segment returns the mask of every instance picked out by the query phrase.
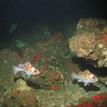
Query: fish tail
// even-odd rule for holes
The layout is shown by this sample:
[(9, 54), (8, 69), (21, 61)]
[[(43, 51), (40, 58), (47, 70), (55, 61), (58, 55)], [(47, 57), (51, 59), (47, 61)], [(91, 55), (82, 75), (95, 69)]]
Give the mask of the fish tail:
[(77, 76), (75, 72), (72, 72), (71, 75), (71, 79), (73, 80), (77, 78)]
[(20, 68), (19, 68), (15, 66), (13, 66), (13, 71), (14, 75), (21, 71)]

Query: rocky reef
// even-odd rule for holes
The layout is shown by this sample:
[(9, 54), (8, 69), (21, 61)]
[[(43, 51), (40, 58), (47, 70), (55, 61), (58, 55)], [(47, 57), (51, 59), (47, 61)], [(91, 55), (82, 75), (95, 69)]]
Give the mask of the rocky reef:
[(77, 56), (78, 57), (83, 59), (88, 62), (95, 67), (101, 68), (103, 67), (107, 67), (107, 24), (106, 20), (98, 19), (93, 19), (89, 18), (91, 19), (80, 19), (80, 20), (77, 25), (76, 30), (74, 34), (69, 40), (68, 42), (69, 44), (70, 51), (75, 53)]
[(4, 103), (3, 101), (1, 106), (4, 107), (34, 107), (35, 106), (36, 107), (38, 104), (38, 102), (36, 98), (35, 92), (36, 91), (32, 90), (32, 88), (28, 86), (24, 80), (20, 79), (11, 87), (10, 86), (10, 90), (9, 88), (8, 90), (4, 95), (2, 98), (4, 99)]
[[(0, 76), (1, 74), (0, 81), (0, 107), (84, 107), (96, 107), (96, 106), (100, 107), (104, 106), (106, 107), (107, 103), (107, 77), (105, 74), (105, 78), (99, 74), (100, 75), (95, 74), (97, 79), (101, 78), (101, 82), (97, 83), (92, 81), (89, 85), (84, 86), (84, 85), (81, 81), (70, 79), (73, 72), (77, 74), (74, 76), (81, 77), (86, 80), (93, 79), (94, 75), (94, 69), (84, 68), (84, 66), (88, 67), (85, 62), (83, 66), (82, 58), (87, 62), (91, 61), (90, 62), (91, 65), (99, 68), (106, 67), (105, 63), (101, 66), (98, 65), (100, 60), (106, 59), (106, 54), (103, 55), (102, 52), (105, 52), (107, 48), (106, 45), (107, 36), (106, 35), (107, 31), (106, 22), (105, 20), (91, 19), (81, 19), (77, 25), (76, 32), (71, 31), (66, 33), (66, 32), (57, 31), (49, 33), (46, 29), (42, 30), (35, 29), (29, 32), (29, 37), (27, 32), (21, 32), (21, 33), (28, 36), (23, 36), (22, 35), (22, 39), (16, 38), (20, 40), (17, 45), (17, 41), (12, 46), (5, 49), (0, 50)], [(16, 66), (20, 64), (24, 64), (27, 60), (33, 65), (31, 66), (36, 68), (40, 71), (40, 75), (32, 75), (28, 78), (23, 76), (20, 72), (14, 75), (12, 71), (13, 66)], [(69, 47), (68, 42), (69, 34), (75, 34), (69, 40)], [(29, 70), (29, 66), (25, 68)], [(43, 35), (42, 37), (39, 35)], [(69, 49), (70, 46), (70, 51)]]

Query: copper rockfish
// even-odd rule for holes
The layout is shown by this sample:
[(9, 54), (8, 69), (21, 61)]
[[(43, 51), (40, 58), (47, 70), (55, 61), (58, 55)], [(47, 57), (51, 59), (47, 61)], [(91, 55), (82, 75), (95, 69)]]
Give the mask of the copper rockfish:
[(28, 76), (29, 77), (32, 75), (36, 75), (40, 74), (40, 71), (36, 68), (32, 66), (30, 62), (26, 61), (28, 62), (23, 63), (25, 64), (20, 64), (17, 66), (13, 66), (13, 72), (15, 76), (18, 72), (20, 72), (24, 75)]
[(83, 72), (75, 73), (74, 71), (71, 75), (72, 80), (78, 80), (76, 81), (84, 83), (84, 86), (86, 86), (92, 83), (92, 84), (98, 81), (98, 78), (92, 73), (88, 70), (86, 70)]

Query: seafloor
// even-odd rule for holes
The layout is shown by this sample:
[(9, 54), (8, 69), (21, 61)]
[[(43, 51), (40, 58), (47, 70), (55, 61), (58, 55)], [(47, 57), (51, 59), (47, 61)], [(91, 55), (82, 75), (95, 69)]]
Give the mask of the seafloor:
[[(50, 31), (50, 30), (47, 25), (42, 25), (38, 27), (40, 28), (26, 29), (21, 29), (17, 30), (13, 39), (12, 40), (12, 44), (0, 50), (0, 107), (75, 107), (93, 107), (95, 106), (91, 106), (92, 102), (92, 96), (99, 96), (96, 101), (96, 102), (93, 103), (98, 103), (97, 101), (102, 99), (107, 92), (107, 87), (106, 85), (102, 83), (98, 83), (94, 85), (85, 86), (81, 83), (79, 83), (76, 81), (72, 81), (70, 76), (72, 71), (80, 71), (81, 67), (83, 70), (84, 68), (85, 67), (89, 65), (84, 66), (85, 63), (82, 63), (80, 59), (76, 58), (74, 54), (70, 52), (68, 44), (68, 38), (72, 35), (73, 29), (69, 29), (69, 31), (63, 32), (59, 31), (61, 30), (55, 31)], [(19, 76), (15, 76), (12, 74), (13, 66), (17, 66), (15, 65), (22, 63), (26, 63), (24, 62), (29, 61), (36, 67), (40, 70), (41, 74), (37, 76), (33, 76), (29, 78), (23, 78)], [(103, 102), (99, 101), (100, 102), (98, 107), (102, 107), (101, 103)], [(85, 103), (84, 106), (80, 105), (78, 105), (83, 103)], [(107, 107), (105, 104), (104, 107)], [(102, 76), (98, 76), (101, 77), (102, 79)], [(16, 41), (17, 39), (18, 43)]]

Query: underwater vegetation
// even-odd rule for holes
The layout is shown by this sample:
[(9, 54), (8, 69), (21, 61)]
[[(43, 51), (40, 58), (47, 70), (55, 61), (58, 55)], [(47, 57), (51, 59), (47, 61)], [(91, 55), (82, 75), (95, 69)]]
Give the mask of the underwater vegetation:
[(22, 59), (24, 56), (24, 52), (22, 51), (26, 48), (24, 47), (27, 47), (27, 43), (24, 42), (20, 40), (16, 40), (15, 44), (15, 48), (14, 46), (16, 53), (17, 60), (18, 59)]
[(19, 40), (16, 40), (16, 47), (17, 49), (21, 49), (25, 47), (27, 45), (25, 43)]
[[(106, 43), (107, 39), (106, 32), (107, 34), (106, 27), (106, 20), (90, 19), (81, 19), (77, 24), (76, 31), (72, 32), (73, 35), (65, 37), (65, 32), (57, 31), (49, 33), (44, 27), (45, 30), (37, 32), (36, 30), (32, 31), (32, 34), (36, 34), (36, 37), (29, 34), (32, 39), (27, 41), (24, 37), (24, 42), (18, 38), (14, 45), (14, 49), (4, 49), (0, 51), (0, 73), (1, 77), (0, 80), (2, 84), (0, 84), (0, 107), (107, 107), (107, 87), (106, 82), (107, 84), (106, 65)], [(100, 70), (106, 73), (102, 76), (100, 73)], [(39, 38), (39, 35), (42, 35), (43, 39)], [(101, 70), (104, 66), (105, 71)], [(70, 34), (71, 32), (67, 32), (66, 34)], [(83, 62), (86, 60), (87, 64)], [(90, 59), (92, 61), (88, 64)], [(103, 63), (99, 63), (101, 60)], [(68, 37), (70, 37), (69, 41)]]

